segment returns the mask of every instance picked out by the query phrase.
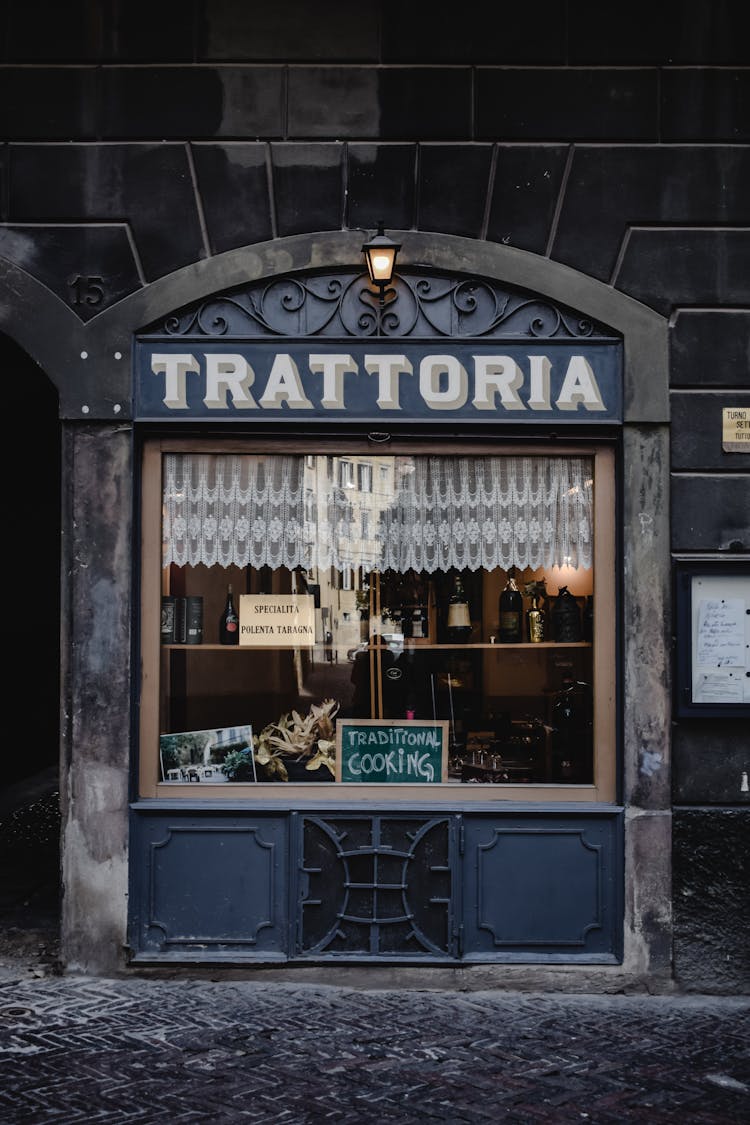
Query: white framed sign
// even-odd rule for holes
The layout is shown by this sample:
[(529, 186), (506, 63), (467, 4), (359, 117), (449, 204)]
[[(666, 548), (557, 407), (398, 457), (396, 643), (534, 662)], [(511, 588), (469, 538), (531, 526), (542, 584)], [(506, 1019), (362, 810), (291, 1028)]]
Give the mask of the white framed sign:
[(696, 564), (680, 566), (676, 590), (678, 635), (677, 659), (678, 681), (678, 714), (750, 715), (750, 564), (736, 559), (712, 565)]
[(244, 594), (239, 597), (240, 646), (286, 648), (312, 647), (315, 640), (315, 617), (314, 596), (306, 594), (272, 595), (258, 594)]

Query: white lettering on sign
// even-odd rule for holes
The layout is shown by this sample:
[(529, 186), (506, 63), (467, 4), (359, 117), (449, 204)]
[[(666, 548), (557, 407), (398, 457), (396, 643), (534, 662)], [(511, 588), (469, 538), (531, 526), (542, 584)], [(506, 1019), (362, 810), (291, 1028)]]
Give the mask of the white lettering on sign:
[(264, 393), (259, 400), (260, 406), (266, 408), (279, 408), (285, 401), (290, 409), (313, 409), (313, 405), (304, 392), (297, 365), (290, 355), (286, 353), (279, 353), (275, 357)]
[(401, 409), (399, 399), (399, 375), (404, 374), (413, 375), (413, 368), (411, 362), (403, 355), (375, 355), (367, 354), (364, 358), (365, 369), (369, 374), (378, 376), (378, 391), (377, 404), (380, 409), (387, 410)]
[(206, 358), (206, 394), (204, 398), (205, 405), (210, 408), (227, 408), (227, 394), (231, 395), (233, 405), (239, 409), (257, 409), (257, 404), (247, 390), (254, 382), (254, 373), (249, 364), (242, 355), (207, 353)]
[(356, 752), (348, 759), (349, 772), (355, 777), (372, 775), (385, 776), (386, 782), (394, 776), (403, 777), (412, 777), (430, 782), (435, 781), (435, 772), (429, 753), (421, 755), (419, 751), (404, 752), (402, 749), (385, 753), (363, 754)]
[(589, 410), (606, 410), (594, 374), (588, 362), (584, 356), (572, 356), (566, 372), (560, 394), (555, 404), (558, 409), (565, 410), (576, 410), (579, 403)]
[(551, 406), (550, 393), (551, 395), (550, 385), (551, 363), (548, 357), (539, 355), (528, 356), (530, 369), (530, 391), (528, 401), (529, 408), (533, 410), (550, 410)]
[(344, 393), (344, 383), (343, 378), (346, 373), (357, 373), (357, 364), (350, 355), (328, 354), (311, 354), (309, 358), (310, 371), (323, 374), (323, 392), (320, 405), (329, 410), (345, 410)]
[(170, 354), (155, 354), (152, 359), (152, 370), (154, 374), (163, 374), (165, 378), (165, 392), (163, 400), (165, 405), (171, 409), (187, 409), (186, 376), (188, 372), (200, 373), (200, 366), (197, 360), (191, 354)]
[(412, 730), (408, 727), (394, 726), (369, 730), (360, 728), (346, 731), (347, 765), (349, 774), (354, 778), (364, 778), (375, 775), (385, 780), (410, 778), (430, 782), (436, 779), (433, 756), (427, 748), (433, 751), (440, 747), (438, 731), (421, 729)]
[(432, 410), (452, 410), (459, 409), (466, 403), (468, 395), (468, 378), (465, 368), (455, 356), (447, 355), (429, 355), (420, 362), (419, 387), (423, 399)]
[(499, 393), (502, 406), (507, 410), (525, 410), (524, 404), (517, 393), (524, 381), (523, 372), (513, 359), (507, 356), (474, 356), (475, 368), (475, 395), (472, 403), (478, 410), (496, 410), (495, 398)]
[[(304, 389), (309, 376), (323, 375), (319, 404), (324, 410), (338, 411), (347, 409), (346, 392), (360, 373), (357, 361), (349, 354), (311, 353), (307, 358), (309, 372), (301, 371), (290, 353), (275, 354), (261, 394), (253, 398), (249, 387), (261, 388), (262, 377), (241, 354), (206, 352), (204, 370), (197, 356), (187, 353), (154, 353), (151, 357), (151, 373), (164, 379), (163, 404), (170, 410), (188, 410), (187, 378), (203, 379), (203, 402), (208, 409), (314, 410), (316, 406)], [(418, 392), (430, 411), (458, 411), (470, 400), (474, 410), (515, 412), (548, 410), (601, 412), (607, 410), (592, 366), (584, 355), (571, 355), (563, 375), (558, 397), (552, 402), (551, 382), (552, 362), (545, 354), (528, 354), (528, 373), (509, 355), (473, 355), (473, 369), (469, 371), (454, 354), (433, 354), (424, 356), (419, 363)], [(377, 379), (377, 405), (380, 410), (400, 410), (401, 380), (414, 374), (411, 362), (405, 355), (372, 354), (364, 356), (364, 371)], [(744, 419), (731, 419), (738, 432), (742, 432)], [(526, 403), (520, 396), (526, 390)]]
[[(430, 753), (420, 752), (420, 747), (439, 748), (438, 732), (431, 730), (411, 730), (405, 727), (395, 726), (387, 729), (346, 731), (349, 745), (358, 747), (348, 758), (349, 772), (356, 777), (385, 773), (386, 781), (394, 776), (411, 776), (431, 782), (435, 780), (435, 772)], [(383, 747), (382, 752), (375, 749), (368, 752), (367, 747)], [(390, 744), (395, 744), (393, 749), (386, 749)]]

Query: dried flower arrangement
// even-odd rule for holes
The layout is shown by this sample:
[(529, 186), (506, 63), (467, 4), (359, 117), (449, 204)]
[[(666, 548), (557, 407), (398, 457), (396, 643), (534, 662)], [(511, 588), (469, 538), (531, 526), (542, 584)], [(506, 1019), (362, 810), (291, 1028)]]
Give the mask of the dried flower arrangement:
[(295, 710), (281, 716), (277, 722), (267, 725), (253, 740), (256, 761), (269, 779), (287, 781), (289, 776), (286, 762), (304, 762), (306, 771), (314, 771), (323, 765), (335, 778), (335, 730), (334, 719), (340, 707), (339, 701), (327, 699), (318, 705), (313, 704), (305, 717)]

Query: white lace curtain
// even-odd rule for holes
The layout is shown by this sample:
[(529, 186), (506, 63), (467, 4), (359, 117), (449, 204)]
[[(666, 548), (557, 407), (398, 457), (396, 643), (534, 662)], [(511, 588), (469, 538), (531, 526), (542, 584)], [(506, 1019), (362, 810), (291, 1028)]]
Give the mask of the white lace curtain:
[(407, 571), (493, 568), (590, 567), (592, 562), (593, 512), (593, 460), (583, 457), (503, 456), (489, 457), (224, 455), (171, 454), (165, 457), (163, 491), (163, 565), (250, 566), (321, 568)]

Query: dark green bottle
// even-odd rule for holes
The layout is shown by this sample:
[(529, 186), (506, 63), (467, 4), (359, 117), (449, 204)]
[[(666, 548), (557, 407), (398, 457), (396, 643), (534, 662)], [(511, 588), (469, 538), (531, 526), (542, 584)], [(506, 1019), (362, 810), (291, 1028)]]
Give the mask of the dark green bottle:
[(230, 583), (227, 590), (226, 602), (219, 621), (219, 642), (224, 645), (234, 645), (239, 643), (239, 619), (234, 602), (232, 585)]
[(455, 574), (453, 589), (448, 602), (447, 610), (446, 633), (449, 642), (459, 644), (468, 642), (472, 630), (469, 606), (460, 575)]
[(501, 593), (499, 601), (499, 643), (521, 643), (523, 635), (523, 599), (515, 580), (516, 569), (513, 565), (509, 571), (509, 576), (506, 585)]

